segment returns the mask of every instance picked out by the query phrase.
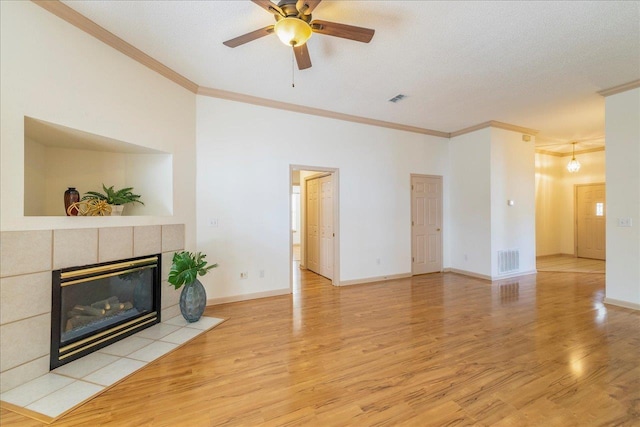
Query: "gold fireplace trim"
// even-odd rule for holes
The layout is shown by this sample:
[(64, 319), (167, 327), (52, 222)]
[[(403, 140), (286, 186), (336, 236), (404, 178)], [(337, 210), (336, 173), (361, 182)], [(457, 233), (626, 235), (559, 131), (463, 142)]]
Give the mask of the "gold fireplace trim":
[[(157, 316), (157, 312), (153, 312), (135, 319), (131, 321), (110, 329), (104, 331), (100, 333), (60, 348), (59, 351), (59, 359), (62, 360), (72, 355), (120, 335), (140, 326), (147, 324), (156, 320)], [(75, 349), (91, 341), (91, 345), (89, 345), (68, 353), (66, 351)], [(109, 336), (94, 342), (98, 338), (103, 337), (108, 334)], [(111, 333), (118, 331), (120, 331), (114, 334)]]
[[(86, 269), (62, 272), (60, 276), (62, 280), (75, 277), (110, 271), (117, 269), (136, 267), (146, 265), (158, 265), (158, 256), (133, 261), (129, 261), (102, 266), (86, 268)], [(124, 273), (122, 271), (117, 273), (118, 274)]]
[(153, 263), (152, 265), (148, 265), (141, 267), (124, 270), (119, 270), (115, 272), (111, 273), (88, 277), (62, 283), (59, 285), (62, 287), (73, 285), (86, 282), (93, 281), (99, 279), (111, 277), (142, 270), (155, 268), (157, 265)]

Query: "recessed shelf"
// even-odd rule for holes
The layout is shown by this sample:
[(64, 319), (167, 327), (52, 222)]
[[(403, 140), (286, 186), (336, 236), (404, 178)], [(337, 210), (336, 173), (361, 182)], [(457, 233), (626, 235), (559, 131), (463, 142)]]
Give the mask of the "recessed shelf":
[(24, 216), (65, 216), (63, 197), (64, 191), (69, 187), (75, 187), (81, 195), (89, 191), (102, 191), (102, 184), (116, 188), (133, 187), (136, 194), (140, 194), (145, 205), (133, 204), (127, 205), (124, 215), (153, 215), (162, 216), (171, 215), (173, 211), (173, 188), (172, 155), (168, 153), (29, 117), (24, 117)]

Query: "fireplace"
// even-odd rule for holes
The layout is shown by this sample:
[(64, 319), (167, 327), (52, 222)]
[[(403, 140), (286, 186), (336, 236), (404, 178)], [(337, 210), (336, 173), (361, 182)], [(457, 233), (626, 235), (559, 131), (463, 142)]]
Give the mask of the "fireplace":
[(97, 264), (52, 271), (52, 315), (50, 366), (51, 370), (88, 354), (155, 324), (160, 322), (160, 254)]

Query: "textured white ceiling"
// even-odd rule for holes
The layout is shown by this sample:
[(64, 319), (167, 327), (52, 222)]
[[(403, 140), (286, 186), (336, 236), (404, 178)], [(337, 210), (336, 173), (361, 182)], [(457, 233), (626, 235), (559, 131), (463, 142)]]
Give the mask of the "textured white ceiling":
[[(499, 1), (324, 1), (314, 10), (313, 18), (373, 28), (377, 31), (369, 45), (315, 33), (308, 43), (313, 68), (295, 72), (296, 88), (291, 88), (292, 70), (291, 50), (271, 35), (233, 49), (223, 46), (223, 41), (273, 23), (273, 16), (249, 1), (99, 1), (64, 1), (64, 3), (184, 76), (202, 86), (445, 132), (454, 131), (492, 120), (540, 130), (539, 143), (549, 145), (576, 140), (601, 142), (604, 134), (604, 100), (597, 91), (640, 79), (640, 1), (541, 2)], [(395, 104), (386, 101), (399, 93), (407, 95), (407, 99)]]

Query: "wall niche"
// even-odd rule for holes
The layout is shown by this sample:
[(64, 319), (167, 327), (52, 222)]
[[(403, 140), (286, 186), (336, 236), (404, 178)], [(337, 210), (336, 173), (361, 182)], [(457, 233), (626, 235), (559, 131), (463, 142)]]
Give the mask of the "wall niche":
[(136, 204), (127, 205), (123, 215), (137, 216), (144, 215), (162, 216), (173, 215), (173, 185), (172, 154), (94, 134), (25, 116), (24, 122), (24, 216), (66, 216), (64, 207), (63, 194), (68, 187), (75, 187), (83, 195), (88, 191), (102, 191), (102, 183), (108, 187), (113, 185), (115, 189), (126, 187), (133, 187), (136, 194), (140, 194), (144, 205)]

